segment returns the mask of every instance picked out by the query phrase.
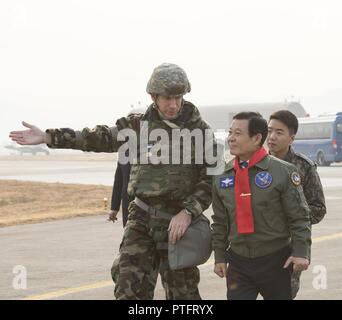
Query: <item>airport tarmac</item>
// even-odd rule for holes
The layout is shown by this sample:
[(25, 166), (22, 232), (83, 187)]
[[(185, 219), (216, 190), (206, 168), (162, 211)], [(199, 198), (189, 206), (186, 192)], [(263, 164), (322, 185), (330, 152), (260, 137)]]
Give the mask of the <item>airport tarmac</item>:
[[(0, 299), (113, 299), (113, 285), (110, 275), (110, 268), (119, 246), (123, 231), (120, 219), (115, 224), (106, 221), (107, 215), (79, 218), (34, 224), (0, 228)], [(342, 194), (342, 166), (338, 165), (319, 169), (325, 192), (328, 211), (326, 218), (319, 224), (313, 227), (312, 261), (309, 270), (303, 273), (300, 292), (297, 299), (342, 299), (342, 218), (341, 214)], [(94, 183), (112, 185), (115, 166), (113, 161), (100, 161), (78, 162), (48, 161), (7, 161), (1, 161), (0, 179), (13, 179), (51, 182)], [(201, 274), (200, 291), (203, 299), (225, 299), (226, 290), (225, 281), (213, 273), (213, 258), (200, 267)], [(159, 280), (155, 292), (155, 299), (164, 299), (164, 293)], [(206, 211), (206, 215), (210, 217), (212, 213), (211, 208)]]
[[(51, 182), (70, 183), (93, 184), (99, 184), (111, 186), (113, 184), (114, 174), (116, 167), (116, 160), (91, 161), (69, 160), (36, 160), (32, 156), (23, 161), (15, 161), (7, 160), (0, 159), (0, 179), (12, 179), (30, 181)], [(334, 164), (329, 167), (319, 167), (318, 171), (321, 177), (322, 183), (326, 188), (342, 187), (342, 164)]]

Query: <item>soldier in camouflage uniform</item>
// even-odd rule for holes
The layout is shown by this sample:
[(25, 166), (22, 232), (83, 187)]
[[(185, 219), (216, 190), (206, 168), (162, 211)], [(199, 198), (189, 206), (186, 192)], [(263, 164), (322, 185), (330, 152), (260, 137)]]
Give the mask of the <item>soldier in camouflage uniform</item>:
[[(317, 171), (316, 164), (303, 154), (299, 154), (294, 151), (291, 145), (295, 138), (298, 128), (298, 120), (294, 114), (287, 110), (280, 110), (271, 114), (268, 125), (268, 134), (267, 143), (270, 154), (276, 157), (295, 165), (301, 177), (304, 194), (310, 210), (310, 216), (311, 224), (316, 224), (320, 222), (326, 213), (326, 208), (324, 195), (322, 185)], [(301, 272), (293, 272), (291, 282), (292, 280), (292, 295), (294, 299), (299, 289)]]
[[(167, 299), (201, 299), (198, 288), (200, 278), (199, 269), (195, 267), (171, 271), (168, 265), (167, 249), (168, 241), (174, 243), (180, 239), (190, 224), (192, 219), (198, 216), (211, 205), (211, 178), (206, 173), (206, 163), (195, 164), (195, 150), (191, 147), (191, 164), (166, 164), (138, 163), (143, 154), (138, 154), (137, 163), (132, 165), (128, 190), (130, 196), (136, 197), (129, 205), (129, 216), (120, 247), (119, 255), (113, 265), (112, 276), (115, 283), (114, 296), (118, 299), (153, 299), (158, 272), (160, 272)], [(85, 128), (81, 132), (66, 128), (42, 131), (36, 127), (22, 122), (30, 130), (11, 132), (10, 137), (19, 144), (34, 144), (46, 142), (50, 148), (66, 148), (100, 152), (116, 152), (124, 142), (116, 139), (121, 129), (132, 129), (137, 135), (138, 144), (142, 121), (148, 122), (148, 133), (155, 129), (164, 129), (172, 140), (172, 129), (196, 129), (202, 132), (209, 127), (202, 119), (198, 110), (193, 104), (183, 99), (183, 95), (190, 92), (190, 85), (185, 71), (175, 64), (163, 64), (155, 68), (147, 85), (147, 93), (151, 95), (153, 102), (144, 114), (132, 114), (117, 121), (114, 127), (99, 125), (92, 130)], [(158, 214), (157, 210), (173, 215), (172, 219), (165, 219)], [(181, 143), (181, 159), (186, 147)], [(170, 159), (174, 150), (170, 149)], [(143, 208), (145, 203), (148, 208)]]

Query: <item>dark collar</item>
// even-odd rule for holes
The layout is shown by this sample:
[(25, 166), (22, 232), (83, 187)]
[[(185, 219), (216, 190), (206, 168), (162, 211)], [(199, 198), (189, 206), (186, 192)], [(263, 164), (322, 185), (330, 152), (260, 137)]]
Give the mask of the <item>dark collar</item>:
[(283, 159), (281, 160), (292, 163), (293, 160), (295, 156), (295, 154), (294, 150), (291, 145), (290, 145), (289, 149), (287, 153)]
[[(271, 157), (268, 154), (265, 158), (256, 164), (254, 165), (257, 167), (263, 170), (264, 170), (268, 169)], [(226, 169), (227, 172), (233, 170), (234, 168), (234, 162), (235, 158), (228, 162)]]

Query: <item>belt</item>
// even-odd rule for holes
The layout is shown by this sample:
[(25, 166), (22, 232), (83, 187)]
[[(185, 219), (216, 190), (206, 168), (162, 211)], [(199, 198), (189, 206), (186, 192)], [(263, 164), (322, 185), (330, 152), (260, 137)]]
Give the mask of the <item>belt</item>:
[(137, 197), (135, 197), (134, 201), (136, 205), (153, 216), (157, 218), (160, 218), (170, 220), (174, 215), (171, 214), (163, 211), (159, 209), (153, 208), (155, 207), (150, 206)]
[(247, 246), (243, 243), (237, 244), (231, 243), (230, 246), (231, 250), (236, 254), (245, 258), (258, 258), (274, 253), (279, 250), (286, 247), (290, 244), (290, 240), (288, 239), (274, 239), (276, 240), (272, 240), (272, 242), (268, 241), (267, 244), (263, 243), (261, 243), (256, 247), (251, 248)]

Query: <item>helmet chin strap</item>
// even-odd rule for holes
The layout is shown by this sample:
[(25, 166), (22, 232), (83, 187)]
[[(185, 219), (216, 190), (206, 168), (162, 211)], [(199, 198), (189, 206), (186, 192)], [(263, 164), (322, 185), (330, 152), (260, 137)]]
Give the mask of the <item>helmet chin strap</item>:
[[(166, 118), (160, 109), (157, 103), (156, 102), (156, 98), (153, 99), (154, 104), (153, 102), (153, 107), (157, 110), (159, 115), (162, 119), (163, 120), (167, 120)], [(182, 111), (184, 103), (184, 99), (182, 99), (182, 102), (181, 107), (177, 114), (176, 115), (173, 119), (169, 119), (171, 120), (175, 119), (179, 116)]]

